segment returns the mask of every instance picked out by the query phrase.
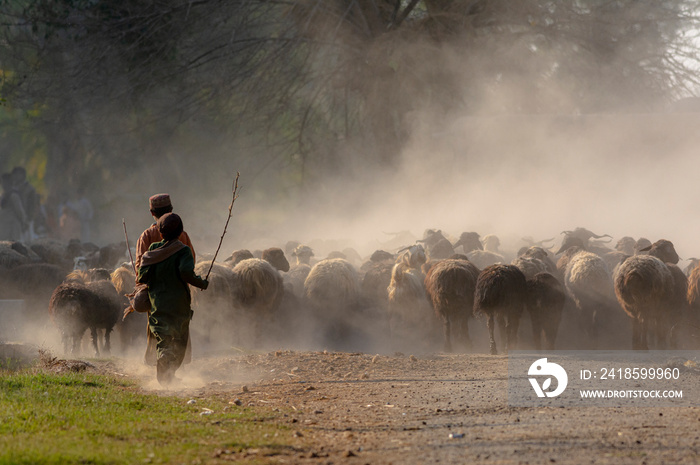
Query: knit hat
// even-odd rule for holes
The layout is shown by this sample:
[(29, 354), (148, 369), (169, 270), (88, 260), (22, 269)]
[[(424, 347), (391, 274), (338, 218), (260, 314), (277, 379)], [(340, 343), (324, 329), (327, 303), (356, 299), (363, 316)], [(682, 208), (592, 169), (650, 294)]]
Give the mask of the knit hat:
[(163, 194), (158, 194), (154, 195), (149, 198), (149, 204), (151, 210), (172, 206), (169, 194), (165, 193), (161, 193)]
[(179, 237), (183, 230), (183, 224), (181, 218), (176, 213), (167, 213), (160, 217), (157, 222), (158, 228), (164, 240), (171, 240)]

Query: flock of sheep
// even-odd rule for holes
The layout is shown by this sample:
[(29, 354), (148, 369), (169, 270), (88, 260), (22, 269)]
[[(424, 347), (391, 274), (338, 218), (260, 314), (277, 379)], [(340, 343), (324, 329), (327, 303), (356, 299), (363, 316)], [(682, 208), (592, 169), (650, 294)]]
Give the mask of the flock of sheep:
[[(621, 238), (613, 249), (599, 237), (584, 228), (567, 231), (556, 253), (539, 243), (524, 247), (510, 260), (500, 253), (495, 236), (480, 237), (477, 233), (465, 233), (453, 241), (437, 230), (427, 230), (421, 240), (395, 250), (378, 250), (362, 262), (351, 248), (316, 261), (310, 247), (291, 242), (284, 247), (255, 252), (236, 250), (224, 261), (199, 260), (195, 271), (203, 276), (211, 266), (210, 285), (207, 291), (192, 290), (194, 317), (190, 328), (194, 346), (211, 349), (324, 348), (335, 350), (435, 351), (486, 351), (494, 354), (516, 348), (579, 349), (609, 348), (610, 341), (615, 341), (615, 348), (696, 348), (700, 295), (700, 267), (680, 271), (678, 255), (670, 241)], [(28, 319), (32, 325), (49, 324), (60, 332), (65, 352), (78, 352), (88, 329), (95, 354), (110, 352), (110, 333), (118, 331), (121, 352), (142, 353), (146, 346), (146, 314), (133, 313), (121, 318), (128, 304), (125, 295), (133, 291), (134, 272), (124, 260), (125, 244), (117, 244), (102, 248), (73, 241), (67, 245), (48, 240), (26, 245), (18, 242), (0, 242), (0, 299), (25, 299)]]

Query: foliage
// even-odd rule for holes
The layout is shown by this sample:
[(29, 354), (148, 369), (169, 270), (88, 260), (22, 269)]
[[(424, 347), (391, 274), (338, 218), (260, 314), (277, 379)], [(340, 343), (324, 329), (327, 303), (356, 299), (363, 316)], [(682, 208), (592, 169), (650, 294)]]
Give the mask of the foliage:
[(488, 0), (298, 0), (288, 1), (160, 0), (29, 0), (1, 3), (0, 17), (6, 26), (0, 47), (1, 93), (12, 115), (42, 109), (31, 121), (31, 131), (16, 124), (16, 130), (30, 132), (40, 148), (16, 145), (9, 136), (4, 149), (13, 153), (14, 163), (36, 159), (35, 175), (46, 182), (46, 190), (62, 198), (68, 186), (84, 185), (91, 192), (111, 197), (96, 200), (110, 206), (119, 192), (136, 191), (166, 178), (183, 185), (193, 178), (206, 181), (200, 194), (206, 198), (210, 186), (220, 185), (219, 174), (241, 171), (271, 203), (288, 197), (309, 186), (333, 185), (326, 175), (352, 175), (367, 167), (392, 167), (415, 130), (427, 120), (436, 127), (456, 116), (501, 113), (581, 113), (658, 111), (680, 96), (691, 94), (696, 85), (698, 6), (690, 1), (617, 0), (577, 0), (573, 2)]

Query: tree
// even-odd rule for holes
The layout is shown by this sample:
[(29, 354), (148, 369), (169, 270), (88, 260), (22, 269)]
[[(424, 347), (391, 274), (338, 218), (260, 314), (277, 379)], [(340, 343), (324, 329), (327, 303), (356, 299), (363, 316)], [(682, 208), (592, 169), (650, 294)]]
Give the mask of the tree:
[(35, 128), (47, 142), (47, 185), (54, 191), (69, 183), (84, 183), (120, 189), (155, 183), (163, 175), (182, 181), (240, 169), (271, 179), (278, 188), (266, 194), (278, 199), (297, 187), (321, 184), (328, 174), (353, 172), (356, 166), (393, 167), (415, 128), (426, 118), (438, 125), (456, 115), (506, 113), (568, 113), (654, 111), (678, 96), (691, 93), (695, 87), (697, 6), (692, 2), (578, 0), (573, 2), (486, 0), (296, 0), (288, 1), (160, 0), (27, 0), (1, 4), (0, 13), (4, 23), (0, 60), (3, 71), (2, 94), (12, 110), (36, 111)]

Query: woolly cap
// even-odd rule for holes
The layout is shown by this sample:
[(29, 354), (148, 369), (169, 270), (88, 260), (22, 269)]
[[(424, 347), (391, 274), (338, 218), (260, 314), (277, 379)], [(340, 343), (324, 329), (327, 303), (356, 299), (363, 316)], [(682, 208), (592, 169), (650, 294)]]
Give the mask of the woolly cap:
[(157, 222), (158, 228), (164, 240), (171, 240), (179, 237), (183, 230), (183, 224), (181, 219), (178, 214), (172, 213), (167, 213), (160, 217)]
[(171, 202), (169, 194), (165, 193), (157, 194), (150, 197), (149, 200), (150, 209), (152, 210), (171, 206)]

